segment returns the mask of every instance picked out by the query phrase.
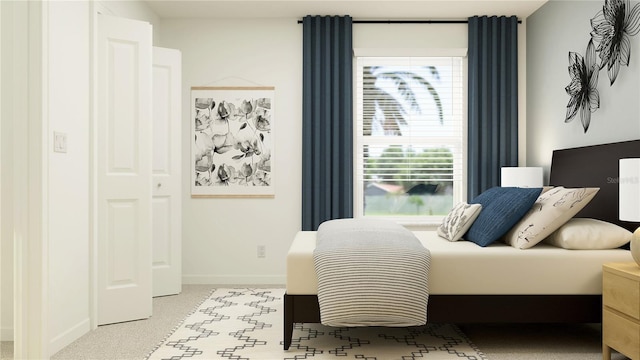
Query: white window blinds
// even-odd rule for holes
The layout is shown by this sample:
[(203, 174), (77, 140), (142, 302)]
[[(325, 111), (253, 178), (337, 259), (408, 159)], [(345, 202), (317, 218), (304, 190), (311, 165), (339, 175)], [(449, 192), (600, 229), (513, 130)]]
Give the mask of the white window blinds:
[(356, 127), (356, 166), (355, 173), (356, 215), (410, 218), (420, 217), (424, 219), (446, 215), (451, 208), (461, 197), (463, 161), (464, 112), (463, 59), (459, 57), (408, 58), (404, 57), (382, 58), (363, 57), (357, 58), (356, 85), (357, 106)]

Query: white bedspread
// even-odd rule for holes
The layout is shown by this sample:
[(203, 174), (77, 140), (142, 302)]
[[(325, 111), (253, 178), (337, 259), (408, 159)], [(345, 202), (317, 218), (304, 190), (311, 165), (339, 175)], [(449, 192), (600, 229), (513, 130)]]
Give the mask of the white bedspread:
[(332, 326), (414, 326), (426, 324), (428, 293), (428, 276), (430, 260), (430, 253), (410, 231), (393, 222), (387, 221), (360, 219), (341, 219), (321, 223), (317, 233), (317, 244), (313, 253), (314, 263), (318, 281), (318, 297), (322, 324)]
[[(484, 248), (466, 241), (450, 242), (437, 236), (436, 231), (414, 231), (415, 235), (431, 253), (431, 265), (429, 275), (429, 294), (473, 294), (602, 294), (602, 264), (609, 262), (634, 262), (629, 251), (621, 249), (609, 250), (567, 250), (545, 244), (539, 244), (530, 249), (524, 250), (517, 249), (503, 243), (496, 243)], [(297, 233), (290, 247), (287, 257), (287, 293), (293, 295), (317, 294), (318, 285), (313, 262), (313, 252), (316, 241), (316, 231), (302, 231)]]

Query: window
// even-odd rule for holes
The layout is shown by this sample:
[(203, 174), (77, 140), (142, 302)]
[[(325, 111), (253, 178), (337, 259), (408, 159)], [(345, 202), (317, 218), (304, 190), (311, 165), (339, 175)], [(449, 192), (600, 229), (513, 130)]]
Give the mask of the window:
[(463, 185), (464, 117), (463, 57), (358, 57), (356, 61), (356, 94), (357, 98), (355, 142), (356, 165), (354, 187), (356, 216), (378, 216), (393, 219), (404, 224), (439, 222), (462, 197)]

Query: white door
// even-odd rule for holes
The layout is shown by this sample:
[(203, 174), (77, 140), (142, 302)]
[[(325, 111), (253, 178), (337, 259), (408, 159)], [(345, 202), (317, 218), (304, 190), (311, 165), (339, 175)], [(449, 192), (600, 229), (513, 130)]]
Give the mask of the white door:
[(96, 147), (97, 241), (97, 274), (98, 278), (97, 319), (98, 325), (150, 317), (152, 310), (151, 283), (152, 177), (151, 173), (152, 125), (151, 121), (152, 27), (148, 23), (103, 15), (98, 15), (98, 63), (97, 124), (95, 130)]
[(181, 151), (181, 110), (181, 54), (178, 50), (153, 47), (153, 97), (152, 101), (153, 111), (153, 155), (152, 159), (153, 173), (153, 230), (152, 234), (153, 296), (160, 296), (177, 294), (181, 292), (181, 216), (181, 181), (180, 177), (181, 165), (180, 159)]

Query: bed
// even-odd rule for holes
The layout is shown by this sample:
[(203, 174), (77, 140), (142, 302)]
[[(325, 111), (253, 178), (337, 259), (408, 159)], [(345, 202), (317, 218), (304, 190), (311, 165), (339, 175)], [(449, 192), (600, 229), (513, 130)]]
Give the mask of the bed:
[[(619, 248), (607, 250), (570, 250), (543, 243), (524, 250), (499, 242), (483, 247), (467, 241), (450, 242), (440, 237), (433, 231), (414, 231), (415, 236), (431, 251), (431, 269), (429, 275), (429, 293), (427, 320), (434, 323), (601, 323), (602, 264), (609, 262), (633, 262), (629, 249)], [(618, 158), (640, 157), (640, 139), (599, 145), (557, 150), (553, 151), (549, 185), (571, 188), (600, 187), (597, 195), (574, 217), (598, 219), (612, 223), (631, 231), (635, 230), (640, 224), (619, 221), (618, 216)], [(297, 233), (287, 255), (287, 280), (284, 304), (284, 348), (288, 349), (291, 344), (294, 323), (320, 323), (320, 314), (313, 258), (316, 232), (302, 231)]]

